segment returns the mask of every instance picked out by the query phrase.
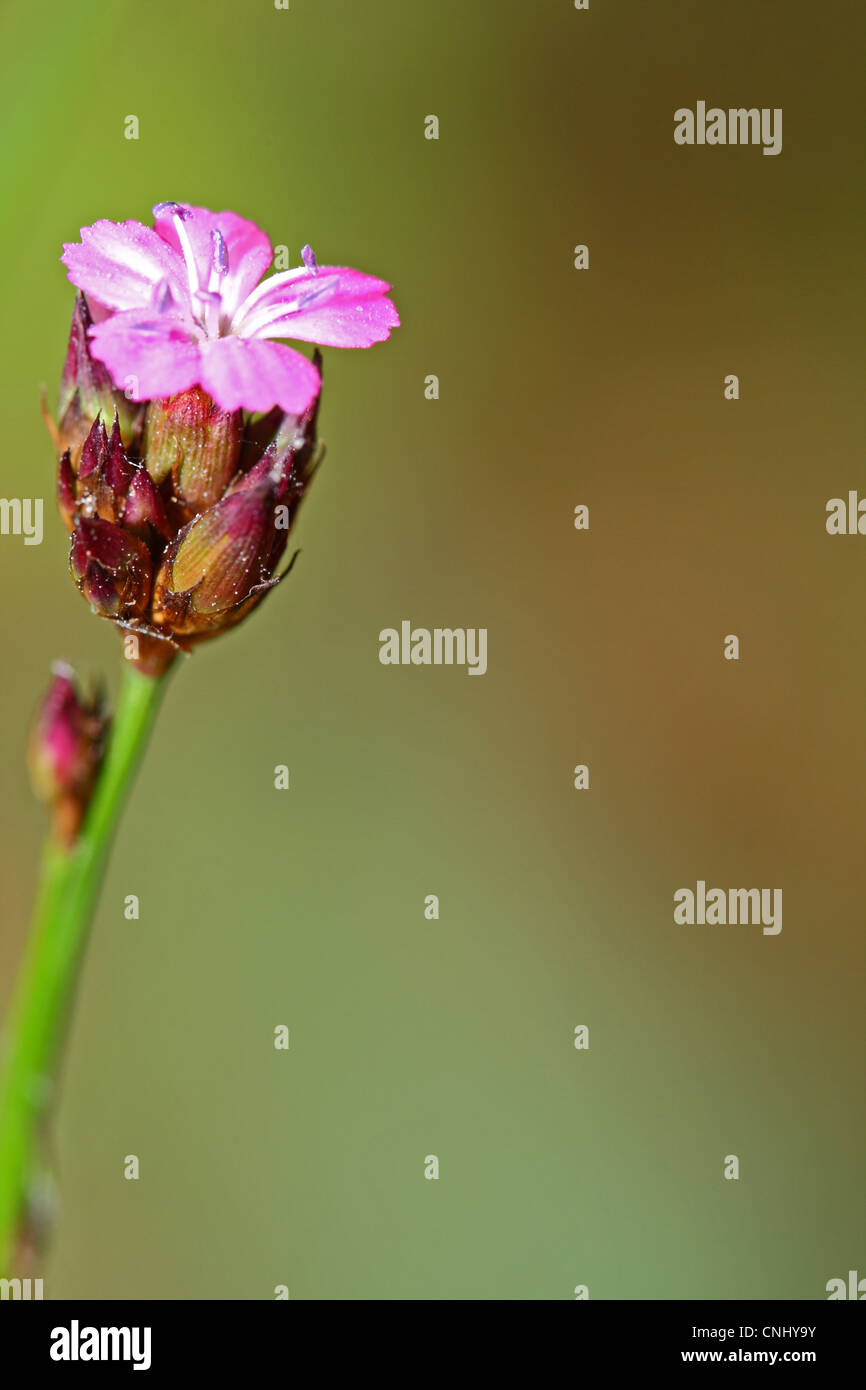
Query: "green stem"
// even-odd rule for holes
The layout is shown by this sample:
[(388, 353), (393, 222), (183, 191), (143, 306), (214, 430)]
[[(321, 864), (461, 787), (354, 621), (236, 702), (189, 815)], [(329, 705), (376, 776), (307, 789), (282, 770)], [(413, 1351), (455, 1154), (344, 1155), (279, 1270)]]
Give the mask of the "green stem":
[(7, 1276), (23, 1206), (31, 1179), (39, 1126), (50, 1092), (58, 1042), (69, 1008), (93, 910), (114, 831), (160, 702), (166, 678), (146, 676), (127, 664), (107, 754), (80, 835), (71, 849), (64, 849), (51, 839), (45, 848), (29, 944), (9, 1012), (5, 1034), (4, 1062), (0, 1084), (0, 1276)]

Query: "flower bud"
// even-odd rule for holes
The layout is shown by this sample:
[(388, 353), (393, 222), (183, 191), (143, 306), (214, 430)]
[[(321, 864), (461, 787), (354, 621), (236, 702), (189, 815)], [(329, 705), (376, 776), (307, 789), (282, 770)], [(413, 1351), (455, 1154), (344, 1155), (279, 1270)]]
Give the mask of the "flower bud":
[(101, 695), (97, 693), (85, 698), (78, 694), (73, 670), (62, 662), (52, 667), (52, 682), (36, 717), (31, 733), (28, 752), (31, 777), (37, 795), (53, 809), (57, 836), (68, 847), (75, 839), (93, 790), (102, 759), (109, 722)]
[(78, 498), (83, 514), (91, 516), (95, 515), (112, 522), (121, 519), (126, 491), (131, 480), (133, 469), (123, 448), (116, 416), (109, 438), (101, 418), (96, 419), (82, 448), (78, 472)]
[[(298, 416), (283, 415), (270, 446), (276, 452), (291, 456), (291, 473), (301, 494), (323, 458), (323, 447), (317, 450), (317, 424), (321, 395), (320, 391), (313, 399), (305, 412)], [(317, 350), (313, 357), (313, 362), (321, 376), (323, 365), (322, 354)]]
[(83, 294), (79, 292), (75, 302), (66, 361), (60, 387), (57, 425), (52, 428), (58, 455), (69, 449), (72, 469), (76, 473), (82, 448), (94, 421), (100, 413), (109, 418), (117, 414), (121, 436), (126, 445), (133, 443), (141, 418), (141, 407), (127, 398), (122, 391), (117, 390), (105, 366), (91, 356), (87, 335), (93, 322), (89, 307)]
[(151, 588), (152, 566), (150, 552), (139, 538), (104, 519), (79, 517), (74, 528), (70, 553), (70, 569), (81, 592), (98, 615), (109, 618), (139, 617), (147, 608)]
[(158, 486), (171, 474), (174, 497), (181, 506), (187, 519), (211, 506), (221, 498), (237, 469), (242, 440), (242, 412), (225, 412), (198, 386), (166, 399), (151, 401), (147, 412), (143, 456), (149, 474)]
[[(254, 487), (268, 475), (280, 482), (280, 493), (275, 510), (275, 523), (272, 549), (267, 561), (268, 570), (272, 573), (285, 551), (290, 530), (310, 481), (323, 457), (323, 448), (317, 449), (316, 429), (320, 395), (317, 395), (303, 414), (296, 416), (280, 413), (275, 430), (271, 430), (272, 438), (257, 464), (236, 480), (229, 490), (228, 496)], [(321, 355), (317, 353), (314, 359), (316, 366), (321, 370)]]
[(146, 540), (150, 539), (153, 531), (165, 540), (171, 533), (162, 502), (146, 469), (140, 465), (136, 465), (129, 484), (123, 510), (123, 523), (125, 527)]
[(59, 467), (58, 494), (62, 514), (67, 515), (70, 490), (74, 492), (77, 514), (121, 524), (147, 542), (153, 538), (153, 532), (167, 540), (170, 532), (162, 501), (146, 469), (140, 463), (130, 460), (123, 446), (117, 415), (108, 436), (100, 418), (95, 421), (82, 448), (77, 481), (72, 481), (66, 455), (61, 458)]
[(271, 572), (279, 544), (277, 511), (286, 493), (285, 471), (281, 463), (267, 465), (264, 458), (230, 495), (210, 508), (184, 527), (167, 549), (154, 585), (153, 620), (158, 627), (165, 625), (179, 637), (198, 637), (224, 630), (240, 620), (274, 583)]
[(279, 428), (261, 458), (248, 472), (237, 477), (221, 500), (188, 523), (166, 549), (153, 587), (152, 622), (183, 642), (200, 640), (228, 629), (243, 618), (280, 579), (273, 574), (286, 549), (289, 531), (314, 469), (318, 396), (302, 416), (280, 415)]

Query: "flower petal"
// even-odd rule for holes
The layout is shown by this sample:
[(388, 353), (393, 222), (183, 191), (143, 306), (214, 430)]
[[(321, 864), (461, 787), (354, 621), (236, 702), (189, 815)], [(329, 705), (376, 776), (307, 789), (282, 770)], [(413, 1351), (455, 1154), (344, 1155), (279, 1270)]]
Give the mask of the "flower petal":
[(387, 295), (390, 286), (387, 282), (350, 268), (323, 266), (316, 271), (307, 271), (269, 290), (267, 280), (260, 287), (255, 301), (246, 312), (243, 307), (233, 327), (241, 336), (261, 338), (293, 338), (328, 346), (364, 348), (389, 338), (391, 329), (401, 324), (396, 308)]
[(81, 243), (66, 243), (61, 259), (71, 282), (101, 304), (112, 310), (144, 309), (150, 304), (155, 288), (162, 282), (168, 282), (177, 303), (187, 305), (189, 298), (187, 280), (182, 259), (157, 233), (132, 219), (123, 223), (102, 220), (81, 229)]
[[(222, 278), (219, 288), (224, 312), (230, 316), (258, 282), (272, 261), (273, 252), (269, 237), (257, 225), (230, 211), (214, 213), (207, 209), (185, 204), (177, 204), (184, 212), (183, 225), (189, 240), (198, 273), (200, 286), (207, 287), (212, 267), (213, 255), (212, 231), (218, 230), (221, 234), (228, 254), (228, 271)], [(155, 218), (155, 230), (164, 241), (180, 253), (181, 248), (174, 220), (170, 212), (162, 210)]]
[(318, 390), (320, 378), (317, 368), (299, 352), (280, 344), (236, 337), (221, 338), (201, 342), (202, 365), (200, 383), (224, 410), (231, 411), (242, 408), (252, 412), (267, 411), (276, 404), (285, 412), (298, 415), (305, 410)]
[(90, 339), (91, 354), (107, 367), (116, 385), (132, 400), (141, 401), (171, 396), (200, 382), (201, 364), (200, 344), (181, 321), (166, 316), (158, 317), (137, 311), (116, 314), (92, 328)]

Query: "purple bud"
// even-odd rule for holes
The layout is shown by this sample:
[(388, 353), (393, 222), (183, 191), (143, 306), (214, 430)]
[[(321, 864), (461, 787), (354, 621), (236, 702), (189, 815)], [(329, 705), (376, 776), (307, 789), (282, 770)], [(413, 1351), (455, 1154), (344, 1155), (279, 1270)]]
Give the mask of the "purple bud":
[(66, 360), (59, 393), (58, 422), (55, 432), (58, 454), (70, 449), (73, 470), (77, 471), (81, 448), (96, 417), (102, 412), (109, 419), (117, 412), (122, 438), (128, 445), (134, 440), (141, 417), (139, 406), (128, 400), (122, 392), (117, 390), (105, 366), (91, 356), (88, 339), (92, 318), (84, 295), (79, 292), (75, 301)]
[(154, 586), (153, 621), (182, 637), (209, 635), (233, 625), (273, 586), (272, 558), (278, 543), (278, 507), (286, 495), (285, 467), (278, 462), (267, 465), (264, 458), (233, 492), (185, 526), (167, 549)]
[(149, 526), (163, 539), (169, 539), (171, 532), (162, 501), (146, 469), (141, 465), (136, 465), (128, 489), (123, 514), (123, 522), (125, 527), (139, 535), (145, 540), (150, 538)]
[(120, 523), (149, 543), (157, 534), (167, 540), (170, 533), (162, 501), (143, 465), (129, 458), (122, 443), (117, 416), (115, 417), (111, 432), (108, 436), (100, 419), (95, 422), (82, 449), (77, 485), (62, 461), (58, 492), (62, 515), (67, 519), (70, 489), (73, 493), (73, 513), (86, 518), (98, 517), (105, 521)]
[(78, 518), (74, 529), (70, 552), (70, 569), (81, 592), (99, 616), (111, 618), (141, 616), (146, 610), (150, 594), (152, 569), (150, 553), (144, 543), (137, 537), (101, 518)]
[(100, 461), (96, 486), (96, 514), (107, 521), (116, 521), (122, 516), (126, 494), (134, 475), (134, 467), (128, 459), (122, 444), (117, 416), (115, 417), (111, 432), (106, 441), (103, 455)]
[(108, 446), (108, 438), (101, 417), (97, 417), (92, 426), (85, 440), (81, 451), (78, 472), (79, 479), (83, 481), (90, 478), (97, 473), (101, 461), (105, 456)]
[[(279, 503), (281, 509), (274, 538), (274, 546), (269, 558), (269, 568), (274, 571), (286, 548), (289, 531), (314, 473), (322, 457), (322, 450), (317, 451), (317, 420), (321, 394), (318, 393), (305, 412), (299, 416), (283, 414), (269, 444), (258, 463), (231, 488), (231, 494), (255, 485), (257, 480), (268, 474), (280, 480), (282, 491)], [(317, 351), (313, 359), (321, 373), (322, 355)]]
[(31, 776), (37, 795), (54, 809), (55, 831), (67, 846), (74, 841), (91, 794), (102, 759), (108, 725), (103, 702), (99, 693), (84, 699), (77, 690), (73, 670), (62, 662), (52, 667), (52, 682), (34, 721), (29, 744), (29, 761)]

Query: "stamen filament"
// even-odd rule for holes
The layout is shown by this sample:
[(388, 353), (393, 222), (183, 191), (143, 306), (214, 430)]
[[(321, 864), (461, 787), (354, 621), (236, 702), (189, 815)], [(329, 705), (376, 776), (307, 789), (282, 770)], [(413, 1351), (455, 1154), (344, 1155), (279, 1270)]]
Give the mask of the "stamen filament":
[(233, 332), (239, 331), (243, 320), (262, 299), (274, 290), (288, 285), (301, 278), (306, 277), (309, 273), (306, 268), (302, 266), (265, 278), (247, 297), (241, 304), (233, 316), (231, 326)]
[(301, 295), (292, 302), (282, 302), (273, 306), (263, 308), (249, 316), (243, 325), (244, 335), (248, 336), (258, 334), (264, 328), (284, 317), (303, 311), (312, 303), (327, 295), (339, 282), (339, 277), (333, 276), (323, 281), (316, 289)]
[(180, 243), (186, 266), (191, 298), (195, 297), (200, 288), (198, 273), (190, 241), (184, 225), (184, 220), (179, 210), (172, 217), (178, 239)]

